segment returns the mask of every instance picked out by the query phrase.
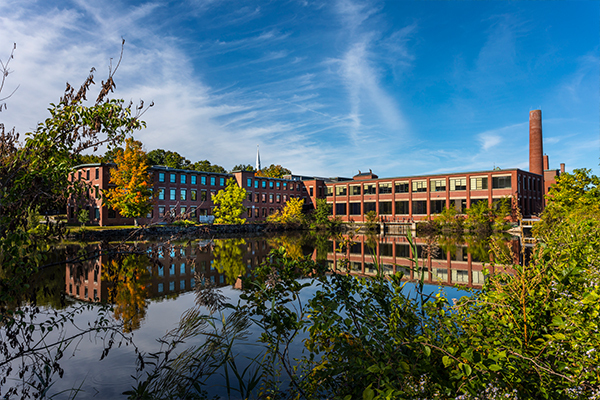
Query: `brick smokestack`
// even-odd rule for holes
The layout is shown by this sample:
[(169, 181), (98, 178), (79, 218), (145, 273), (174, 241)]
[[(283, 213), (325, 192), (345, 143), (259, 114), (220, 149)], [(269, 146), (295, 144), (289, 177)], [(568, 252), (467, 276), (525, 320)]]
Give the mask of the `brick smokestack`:
[(529, 149), (529, 172), (534, 173), (539, 175), (543, 175), (543, 146), (542, 131), (541, 110), (532, 110), (529, 115), (529, 136), (530, 140)]
[(549, 170), (549, 157), (548, 155), (544, 155), (543, 158), (543, 165), (544, 171)]

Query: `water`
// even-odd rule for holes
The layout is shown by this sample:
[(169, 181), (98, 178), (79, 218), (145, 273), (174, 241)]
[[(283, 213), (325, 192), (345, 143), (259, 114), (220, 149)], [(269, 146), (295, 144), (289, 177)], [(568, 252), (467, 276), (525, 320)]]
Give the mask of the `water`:
[[(74, 261), (42, 271), (32, 284), (37, 302), (47, 312), (68, 313), (84, 305), (89, 306), (74, 317), (73, 324), (67, 324), (64, 329), (53, 332), (46, 340), (50, 343), (62, 334), (66, 337), (78, 334), (97, 318), (100, 303), (108, 303), (114, 307), (108, 314), (112, 324), (119, 325), (115, 343), (107, 356), (100, 360), (110, 336), (90, 333), (79, 336), (71, 342), (59, 363), (65, 371), (62, 380), (56, 373), (52, 378), (49, 394), (67, 398), (71, 389), (77, 388), (76, 399), (116, 398), (136, 384), (131, 375), (136, 375), (136, 352), (149, 353), (160, 351), (161, 345), (157, 340), (178, 326), (182, 313), (197, 306), (196, 289), (204, 283), (217, 286), (233, 305), (239, 297), (240, 276), (248, 275), (252, 269), (266, 261), (271, 248), (283, 246), (292, 257), (310, 256), (317, 262), (326, 263), (333, 269), (349, 269), (354, 273), (364, 275), (377, 274), (376, 265), (380, 265), (385, 275), (403, 270), (407, 279), (419, 278), (422, 273), (427, 283), (425, 293), (439, 292), (441, 286), (448, 298), (459, 298), (467, 293), (463, 290), (452, 286), (456, 284), (476, 288), (484, 282), (482, 258), (488, 257), (484, 245), (475, 242), (450, 240), (434, 243), (426, 239), (416, 239), (420, 270), (412, 269), (409, 259), (412, 254), (406, 237), (374, 237), (330, 238), (315, 236), (283, 236), (223, 239), (180, 242), (145, 242), (118, 244), (95, 243), (66, 245), (57, 250), (57, 258)], [(235, 348), (241, 368), (263, 350), (257, 342), (259, 333), (257, 327), (250, 327), (250, 337)], [(224, 378), (217, 375), (206, 382), (211, 395), (225, 396)], [(310, 287), (303, 291), (304, 301), (312, 296), (318, 288)], [(203, 339), (199, 336), (185, 345), (201, 344)], [(302, 348), (299, 340), (293, 350), (298, 356)], [(515, 243), (503, 240), (508, 249)], [(414, 288), (408, 283), (407, 290), (414, 293)], [(341, 259), (347, 259), (349, 264), (340, 264)], [(6, 388), (17, 382), (9, 381)], [(500, 266), (495, 272), (504, 271)]]

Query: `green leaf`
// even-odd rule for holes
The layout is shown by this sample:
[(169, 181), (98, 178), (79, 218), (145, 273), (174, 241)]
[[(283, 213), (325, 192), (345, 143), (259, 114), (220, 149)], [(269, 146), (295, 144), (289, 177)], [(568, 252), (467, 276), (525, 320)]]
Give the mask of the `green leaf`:
[(375, 394), (375, 392), (371, 389), (371, 385), (369, 385), (363, 392), (363, 400), (371, 400), (374, 398)]
[(489, 368), (491, 371), (495, 371), (496, 372), (502, 370), (502, 367), (496, 364), (492, 364)]
[(452, 360), (447, 356), (443, 356), (442, 360), (444, 365), (446, 368), (450, 366), (452, 364)]

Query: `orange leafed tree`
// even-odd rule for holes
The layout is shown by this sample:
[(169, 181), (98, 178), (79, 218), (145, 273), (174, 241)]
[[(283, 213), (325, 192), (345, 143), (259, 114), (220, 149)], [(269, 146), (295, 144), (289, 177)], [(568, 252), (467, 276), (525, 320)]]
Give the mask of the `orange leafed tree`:
[(124, 151), (118, 151), (115, 158), (116, 168), (111, 170), (110, 182), (116, 186), (104, 192), (104, 202), (125, 217), (134, 218), (136, 226), (138, 218), (149, 213), (152, 209), (152, 204), (151, 200), (152, 194), (151, 188), (152, 182), (149, 174), (146, 154), (142, 148), (142, 143), (131, 138), (126, 140), (126, 147)]

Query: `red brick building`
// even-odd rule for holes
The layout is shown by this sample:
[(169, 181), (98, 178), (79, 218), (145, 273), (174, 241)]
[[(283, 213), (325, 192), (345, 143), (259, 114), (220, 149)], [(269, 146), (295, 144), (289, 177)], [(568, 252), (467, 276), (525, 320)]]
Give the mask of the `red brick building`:
[[(510, 198), (514, 208), (518, 207), (524, 217), (535, 216), (542, 211), (545, 203), (544, 196), (559, 174), (565, 171), (563, 163), (560, 170), (549, 169), (549, 157), (543, 153), (541, 115), (541, 110), (532, 110), (530, 114), (530, 170), (510, 169), (386, 178), (380, 178), (371, 172), (358, 174), (352, 178), (325, 178), (290, 175), (282, 179), (276, 178), (257, 177), (253, 171), (235, 171), (229, 174), (174, 169), (156, 165), (149, 169), (153, 180), (154, 210), (139, 222), (143, 224), (158, 223), (179, 217), (201, 222), (212, 222), (213, 195), (218, 191), (225, 188), (227, 180), (233, 177), (239, 186), (244, 188), (248, 194), (243, 204), (247, 211), (241, 216), (250, 222), (262, 221), (285, 205), (292, 198), (300, 198), (305, 200), (305, 211), (309, 212), (315, 208), (317, 199), (325, 197), (332, 208), (332, 214), (346, 221), (364, 222), (366, 213), (374, 211), (381, 219), (400, 222), (422, 220), (439, 213), (445, 208), (453, 207), (462, 212), (477, 202), (485, 201), (490, 206), (500, 199)], [(89, 210), (90, 224), (103, 225), (133, 224), (133, 220), (121, 217), (118, 213), (102, 205), (101, 197), (102, 191), (110, 187), (110, 164), (91, 164), (78, 166), (71, 179), (85, 182), (88, 187), (87, 193), (77, 198), (70, 198), (68, 206), (68, 217), (70, 222), (77, 222), (77, 210), (83, 208)]]

